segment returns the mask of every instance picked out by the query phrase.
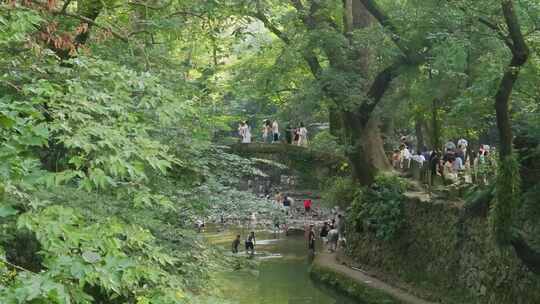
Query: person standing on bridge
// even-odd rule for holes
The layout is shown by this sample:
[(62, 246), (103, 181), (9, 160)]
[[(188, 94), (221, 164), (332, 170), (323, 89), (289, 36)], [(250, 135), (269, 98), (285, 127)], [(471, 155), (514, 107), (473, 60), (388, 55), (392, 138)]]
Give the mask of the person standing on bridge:
[(293, 142), (293, 134), (294, 130), (291, 126), (289, 122), (286, 127), (285, 133), (285, 137), (287, 144), (292, 144)]
[(274, 120), (272, 123), (272, 127), (273, 143), (278, 143), (279, 141), (279, 134), (280, 136), (279, 130), (279, 126), (277, 120)]
[(271, 143), (273, 138), (272, 137), (272, 128), (270, 120), (266, 119), (263, 124), (263, 142), (266, 143)]
[(245, 131), (244, 127), (244, 123), (242, 120), (239, 124), (238, 129), (238, 133), (240, 137), (240, 140), (243, 144), (244, 140), (244, 131)]
[(243, 122), (241, 126), (242, 131), (240, 133), (242, 137), (242, 143), (251, 143), (251, 131), (247, 120)]
[(306, 128), (304, 126), (303, 122), (300, 123), (300, 127), (298, 130), (298, 146), (304, 146), (304, 147), (308, 145), (307, 136), (308, 132)]

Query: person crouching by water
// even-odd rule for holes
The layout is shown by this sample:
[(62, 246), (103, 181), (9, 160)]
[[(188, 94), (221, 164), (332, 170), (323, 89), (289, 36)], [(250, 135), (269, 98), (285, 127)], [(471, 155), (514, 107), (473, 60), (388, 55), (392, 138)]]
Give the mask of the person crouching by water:
[(241, 240), (240, 242), (241, 236), (238, 234), (234, 240), (233, 239), (232, 246), (232, 253), (236, 254), (237, 252), (238, 254), (238, 248), (240, 244)]
[(255, 234), (253, 230), (248, 236), (245, 242), (246, 251), (246, 255), (249, 252), (252, 257), (254, 254), (254, 248), (256, 240), (255, 239)]

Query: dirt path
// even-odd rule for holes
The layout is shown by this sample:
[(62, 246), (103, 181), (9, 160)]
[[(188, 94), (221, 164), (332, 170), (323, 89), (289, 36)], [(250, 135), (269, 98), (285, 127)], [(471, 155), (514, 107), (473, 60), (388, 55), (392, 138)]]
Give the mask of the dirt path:
[(430, 302), (426, 301), (399, 289), (391, 286), (386, 283), (375, 278), (367, 275), (360, 270), (356, 270), (340, 264), (336, 260), (334, 255), (323, 253), (319, 253), (314, 262), (319, 265), (333, 270), (347, 276), (362, 285), (367, 285), (374, 289), (376, 289), (390, 295), (401, 302), (413, 304), (435, 304), (435, 302)]

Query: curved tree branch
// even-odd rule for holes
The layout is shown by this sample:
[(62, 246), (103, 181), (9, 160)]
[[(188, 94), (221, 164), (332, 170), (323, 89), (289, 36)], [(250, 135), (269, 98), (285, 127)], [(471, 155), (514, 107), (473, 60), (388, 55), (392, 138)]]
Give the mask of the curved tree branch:
[[(261, 21), (266, 28), (284, 42), (285, 44), (290, 45), (291, 41), (289, 37), (269, 20), (263, 12), (259, 5), (257, 5), (257, 12), (251, 14), (251, 16)], [(310, 49), (305, 49), (302, 55), (309, 67), (311, 72), (316, 79), (320, 79), (322, 68), (320, 63), (315, 53)]]
[(374, 0), (352, 0), (355, 1), (360, 1), (364, 6), (370, 13), (379, 23), (383, 28), (387, 29), (390, 33), (390, 37), (395, 44), (409, 59), (415, 57), (411, 53), (409, 49), (403, 43), (399, 32), (396, 26), (392, 23), (390, 19), (378, 5)]
[[(61, 15), (73, 18), (78, 19), (92, 26), (108, 31), (114, 36), (122, 41), (127, 43), (129, 41), (128, 37), (125, 36), (115, 31), (110, 27), (105, 26), (100, 24), (96, 22), (92, 19), (81, 15), (69, 13), (67, 12), (56, 12), (53, 14), (57, 15)], [(79, 41), (79, 44), (83, 44), (86, 40), (85, 38), (85, 41)]]

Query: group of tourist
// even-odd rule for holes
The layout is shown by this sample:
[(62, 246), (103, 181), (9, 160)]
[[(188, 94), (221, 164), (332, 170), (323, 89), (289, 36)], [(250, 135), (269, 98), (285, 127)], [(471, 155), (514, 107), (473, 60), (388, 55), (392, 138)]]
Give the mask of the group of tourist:
[(403, 136), (400, 140), (400, 144), (399, 149), (394, 150), (391, 157), (393, 168), (400, 170), (406, 170), (410, 168), (412, 162), (417, 163), (419, 167), (423, 167), (425, 163), (429, 164), (432, 175), (436, 174), (442, 176), (445, 181), (456, 182), (462, 177), (464, 177), (464, 173), (467, 167), (472, 168), (477, 168), (481, 165), (487, 163), (489, 153), (492, 148), (487, 145), (481, 145), (478, 153), (472, 153), (474, 161), (470, 161), (467, 152), (469, 142), (465, 139), (459, 139), (456, 143), (452, 141), (447, 142), (444, 146), (444, 152), (437, 149), (431, 151), (426, 148), (420, 149), (414, 152), (411, 146), (407, 141), (407, 137)]
[[(274, 202), (282, 207), (284, 211), (287, 216), (291, 213), (294, 199), (288, 195), (281, 192), (278, 192), (275, 197)], [(319, 213), (319, 208), (313, 208), (313, 201), (307, 197), (303, 202), (304, 216), (317, 216)], [(298, 213), (300, 212), (298, 205), (295, 212)]]
[(264, 144), (265, 143), (278, 143), (280, 139), (280, 135), (279, 126), (277, 120), (269, 121), (271, 120), (267, 119), (263, 121), (262, 136)]
[(285, 139), (288, 144), (296, 145), (300, 146), (304, 146), (304, 147), (308, 145), (308, 131), (307, 129), (302, 122), (296, 127), (291, 127), (289, 124), (286, 129), (286, 137)]
[(394, 150), (392, 156), (392, 164), (395, 169), (400, 169), (409, 168), (410, 166), (410, 162), (412, 158), (412, 154), (410, 150), (410, 146), (407, 141), (406, 136), (402, 137), (400, 141), (401, 141), (399, 148)]
[[(308, 224), (311, 220), (307, 221), (305, 216), (318, 217), (320, 212), (319, 208), (313, 208), (313, 202), (310, 198), (303, 199), (303, 210), (306, 242), (308, 250), (311, 254), (315, 254), (315, 243), (320, 239), (329, 252), (335, 252), (339, 246), (345, 242), (345, 219), (337, 206), (333, 209), (331, 218), (323, 222), (322, 225)], [(275, 213), (273, 220), (273, 230), (276, 235), (283, 231), (288, 235), (287, 217), (290, 216), (301, 214), (299, 205), (292, 214), (292, 209), (294, 199), (287, 194), (281, 192), (276, 194), (275, 202), (283, 207), (283, 214)], [(256, 218), (253, 212), (249, 218), (248, 229), (249, 233), (244, 241), (245, 249), (246, 254), (251, 256), (255, 255), (256, 237), (255, 239)], [(238, 233), (232, 243), (232, 252), (235, 254), (239, 252), (242, 241), (241, 235)], [(197, 226), (202, 225), (198, 221)]]
[(323, 241), (323, 242), (327, 247), (329, 252), (334, 252), (337, 250), (339, 242), (344, 242), (345, 240), (344, 236), (345, 228), (345, 221), (342, 215), (338, 213), (337, 217), (329, 221), (325, 221), (322, 226), (320, 232), (320, 237)]
[[(285, 136), (285, 142), (289, 144), (301, 146), (308, 146), (308, 130), (301, 121), (298, 127), (293, 128), (289, 125), (287, 126)], [(280, 131), (279, 124), (276, 119), (272, 121), (268, 119), (263, 120), (262, 133), (262, 142), (267, 143), (278, 143), (282, 141)], [(241, 121), (238, 127), (238, 134), (239, 134), (241, 143), (252, 143), (252, 138), (251, 129), (247, 121)]]

